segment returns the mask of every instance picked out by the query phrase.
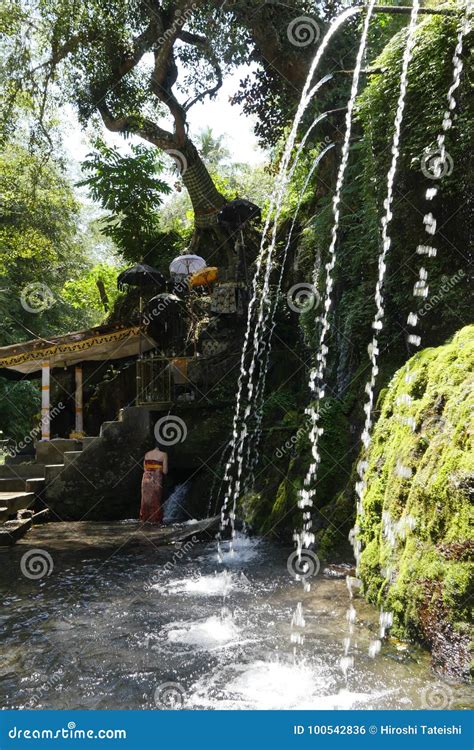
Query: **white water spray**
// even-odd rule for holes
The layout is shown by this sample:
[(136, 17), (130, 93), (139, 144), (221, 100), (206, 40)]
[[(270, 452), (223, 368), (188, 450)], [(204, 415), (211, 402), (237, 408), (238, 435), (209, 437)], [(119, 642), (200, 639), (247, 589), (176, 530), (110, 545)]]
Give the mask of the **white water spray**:
[[(392, 158), (387, 177), (387, 195), (384, 201), (385, 214), (382, 219), (382, 247), (378, 263), (378, 275), (375, 294), (376, 311), (372, 325), (374, 332), (369, 349), (371, 364), (371, 373), (365, 387), (367, 398), (364, 408), (366, 414), (364, 428), (362, 434), (362, 441), (366, 451), (370, 443), (376, 378), (379, 370), (378, 365), (379, 346), (378, 341), (379, 332), (383, 328), (384, 306), (383, 290), (386, 268), (386, 257), (391, 245), (391, 238), (389, 232), (389, 226), (393, 216), (392, 212), (394, 185), (395, 178), (400, 152), (401, 128), (405, 106), (409, 66), (413, 52), (415, 32), (419, 8), (419, 0), (414, 0), (410, 20), (406, 44), (403, 57), (399, 92), (392, 145)], [(359, 480), (356, 484), (357, 506), (358, 515), (363, 515), (363, 498), (366, 487), (366, 475), (368, 464), (366, 460), (361, 460), (357, 468)], [(360, 556), (360, 547), (356, 545), (354, 550), (357, 564)], [(358, 536), (353, 534), (352, 539)]]
[(261, 337), (263, 342), (261, 356), (263, 363), (255, 394), (255, 407), (254, 412), (255, 422), (253, 444), (249, 439), (247, 445), (247, 462), (250, 487), (253, 481), (253, 474), (258, 458), (257, 454), (261, 438), (263, 415), (263, 406), (271, 347), (271, 343), (276, 324), (276, 313), (289, 249), (300, 208), (310, 180), (322, 159), (334, 147), (334, 143), (329, 143), (318, 155), (312, 164), (300, 193), (282, 256), (280, 272), (273, 299), (273, 303), (269, 321), (267, 325), (268, 331), (267, 338)]
[[(326, 342), (327, 335), (330, 328), (329, 313), (332, 304), (333, 272), (336, 261), (336, 251), (339, 229), (341, 199), (349, 157), (354, 107), (358, 91), (359, 82), (375, 0), (370, 0), (363, 28), (353, 75), (351, 90), (346, 116), (346, 127), (336, 185), (335, 195), (333, 199), (333, 224), (331, 241), (328, 253), (329, 259), (326, 265), (326, 282), (317, 363), (310, 371), (309, 386), (313, 397), (317, 398), (316, 407), (312, 404), (306, 411), (310, 418), (311, 429), (309, 435), (312, 445), (312, 460), (304, 480), (304, 488), (299, 493), (298, 506), (303, 510), (303, 529), (299, 532), (295, 532), (294, 537), (299, 558), (303, 547), (308, 548), (314, 541), (314, 535), (311, 530), (312, 526), (311, 512), (307, 509), (312, 506), (316, 490), (311, 487), (316, 482), (320, 457), (318, 450), (319, 438), (324, 429), (319, 426), (320, 414), (320, 404), (324, 394), (323, 382), (326, 369), (328, 348)], [(304, 581), (305, 588), (309, 588), (309, 583)]]
[[(249, 406), (242, 415), (244, 385), (247, 385), (248, 402), (252, 400), (253, 386), (252, 380), (255, 367), (256, 357), (259, 346), (253, 348), (251, 364), (247, 371), (246, 363), (249, 351), (251, 333), (254, 328), (254, 311), (257, 300), (260, 299), (260, 309), (257, 320), (259, 333), (263, 317), (261, 313), (265, 304), (265, 293), (272, 265), (272, 257), (276, 239), (277, 224), (288, 182), (288, 166), (296, 138), (298, 127), (308, 106), (322, 82), (318, 82), (311, 90), (311, 85), (314, 75), (331, 39), (346, 20), (360, 12), (360, 8), (356, 7), (348, 9), (335, 19), (323, 39), (314, 58), (303, 89), (302, 95), (287, 142), (280, 166), (276, 189), (273, 194), (263, 232), (260, 250), (256, 263), (256, 270), (253, 281), (252, 294), (248, 309), (247, 324), (241, 358), (241, 370), (238, 383), (235, 412), (233, 422), (231, 442), (231, 454), (227, 462), (224, 478), (227, 488), (221, 512), (221, 532), (227, 523), (226, 516), (229, 503), (232, 497), (234, 509), (240, 487), (240, 477), (234, 478), (232, 474), (237, 453), (247, 434), (246, 422)], [(272, 218), (274, 223), (272, 241), (267, 249), (267, 236)], [(263, 287), (260, 291), (261, 273), (265, 261), (266, 267)], [(232, 536), (234, 522), (235, 510), (233, 509), (229, 515)]]

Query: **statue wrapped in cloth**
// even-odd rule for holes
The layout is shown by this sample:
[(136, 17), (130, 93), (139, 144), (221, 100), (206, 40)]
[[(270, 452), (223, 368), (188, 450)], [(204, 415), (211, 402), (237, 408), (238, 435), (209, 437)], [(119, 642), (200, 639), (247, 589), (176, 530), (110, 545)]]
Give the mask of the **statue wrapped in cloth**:
[(140, 520), (145, 523), (160, 525), (163, 520), (163, 478), (168, 472), (168, 457), (167, 453), (161, 450), (158, 444), (153, 450), (147, 452), (144, 457), (144, 469), (141, 487), (141, 495)]

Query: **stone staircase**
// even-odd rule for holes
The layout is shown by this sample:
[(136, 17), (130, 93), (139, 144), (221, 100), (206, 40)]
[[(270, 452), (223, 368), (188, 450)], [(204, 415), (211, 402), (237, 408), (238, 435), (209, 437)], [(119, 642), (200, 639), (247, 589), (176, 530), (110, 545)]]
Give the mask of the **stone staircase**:
[(36, 459), (29, 463), (18, 463), (14, 460), (0, 467), (0, 521), (15, 515), (17, 511), (26, 508), (42, 509), (48, 507), (51, 511), (50, 520), (91, 520), (120, 518), (139, 501), (139, 496), (143, 455), (152, 445), (152, 434), (149, 410), (138, 407), (131, 407), (120, 411), (119, 421), (104, 422), (97, 437), (86, 437), (81, 440), (55, 439), (36, 443)]
[[(98, 515), (87, 511), (96, 506), (99, 498), (109, 499), (111, 506), (116, 505), (122, 492), (122, 503), (130, 500), (130, 493), (139, 490), (143, 452), (151, 447), (150, 417), (148, 411), (139, 407), (131, 407), (120, 411), (119, 420), (102, 423), (99, 436), (86, 437), (81, 440), (55, 439), (36, 443), (36, 459), (28, 463), (17, 463), (17, 458), (0, 466), (0, 522), (15, 516), (18, 511), (29, 508), (41, 510), (47, 507), (52, 511), (51, 520), (78, 520), (84, 518), (93, 518)], [(129, 477), (131, 481), (125, 482), (127, 497), (123, 498), (124, 487), (120, 477)], [(120, 516), (123, 511), (111, 508), (111, 518)], [(101, 506), (99, 517), (104, 517), (104, 502), (98, 502)]]

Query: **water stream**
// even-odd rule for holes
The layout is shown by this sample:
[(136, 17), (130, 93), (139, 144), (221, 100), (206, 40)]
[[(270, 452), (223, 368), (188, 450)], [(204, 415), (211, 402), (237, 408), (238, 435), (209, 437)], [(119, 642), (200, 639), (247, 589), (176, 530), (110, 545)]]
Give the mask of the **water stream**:
[[(273, 261), (278, 223), (289, 179), (289, 165), (299, 126), (307, 108), (322, 84), (329, 80), (330, 75), (311, 86), (317, 68), (332, 38), (343, 24), (351, 17), (360, 12), (360, 7), (348, 8), (335, 19), (321, 41), (310, 68), (303, 90), (299, 105), (285, 147), (276, 181), (276, 188), (272, 196), (263, 231), (260, 251), (257, 259), (250, 302), (248, 307), (247, 324), (241, 358), (241, 370), (238, 383), (235, 409), (232, 430), (230, 455), (226, 465), (224, 479), (225, 493), (221, 511), (221, 528), (230, 525), (232, 538), (234, 531), (235, 506), (240, 492), (243, 467), (244, 447), (248, 432), (247, 421), (251, 413), (258, 358), (261, 351), (261, 339), (264, 332), (264, 325), (269, 313), (269, 284)], [(269, 238), (271, 223), (273, 227)]]
[[(35, 527), (26, 539), (0, 554), (2, 657), (0, 664), (0, 695), (3, 708), (107, 709), (161, 709), (173, 699), (176, 707), (200, 709), (249, 708), (420, 708), (435, 688), (427, 654), (417, 648), (388, 639), (376, 660), (368, 658), (367, 647), (378, 627), (378, 613), (360, 598), (358, 602), (353, 648), (358, 655), (355, 668), (349, 670), (347, 686), (339, 668), (340, 646), (344, 634), (347, 593), (345, 580), (319, 574), (310, 592), (302, 594), (306, 623), (306, 659), (294, 667), (289, 639), (289, 622), (299, 584), (289, 577), (286, 565), (289, 551), (263, 539), (235, 536), (233, 557), (227, 554), (227, 543), (222, 544), (226, 570), (217, 564), (214, 540), (164, 548), (154, 546), (149, 536), (139, 532), (135, 521), (115, 523), (58, 523)], [(54, 564), (51, 574), (39, 580), (30, 580), (19, 571), (22, 553), (34, 547), (49, 552)], [(452, 684), (444, 687), (453, 693), (452, 708), (468, 707), (468, 687)]]
[[(419, 9), (419, 0), (413, 0), (413, 2), (402, 61), (399, 92), (391, 148), (392, 156), (387, 176), (387, 190), (384, 206), (385, 211), (381, 223), (381, 249), (378, 261), (378, 274), (375, 292), (375, 302), (376, 310), (372, 326), (374, 333), (369, 347), (370, 367), (370, 376), (365, 386), (366, 400), (364, 405), (365, 421), (361, 439), (366, 452), (370, 444), (373, 421), (373, 412), (376, 382), (379, 369), (379, 334), (383, 327), (384, 311), (384, 284), (387, 258), (391, 245), (390, 225), (393, 217), (393, 205), (395, 180), (399, 158), (403, 119), (408, 83), (408, 73), (415, 42), (415, 34)], [(357, 465), (358, 478), (355, 488), (357, 499), (357, 517), (363, 516), (368, 462), (364, 456)], [(369, 655), (373, 657), (380, 651), (381, 642), (392, 623), (392, 613), (381, 609), (379, 618), (380, 628), (378, 636), (369, 645)], [(358, 535), (359, 528), (357, 522), (350, 536), (357, 565), (360, 558), (362, 545)], [(389, 538), (395, 540), (394, 532), (389, 528), (391, 533)], [(350, 645), (352, 636), (350, 631), (349, 640)]]

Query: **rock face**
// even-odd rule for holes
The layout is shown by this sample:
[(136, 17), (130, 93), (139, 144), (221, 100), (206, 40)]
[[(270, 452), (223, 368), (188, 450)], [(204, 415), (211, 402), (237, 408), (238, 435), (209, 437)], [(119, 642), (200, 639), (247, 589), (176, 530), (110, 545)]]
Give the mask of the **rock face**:
[(393, 633), (422, 641), (432, 650), (434, 668), (451, 675), (466, 676), (469, 668), (469, 611), (473, 593), (473, 537), (469, 525), (474, 487), (474, 460), (470, 427), (474, 404), (474, 325), (463, 329), (445, 346), (421, 351), (396, 373), (385, 394), (381, 414), (375, 429), (370, 449), (364, 514), (357, 519), (363, 548), (360, 564), (360, 572), (367, 598), (372, 602), (394, 613)]

